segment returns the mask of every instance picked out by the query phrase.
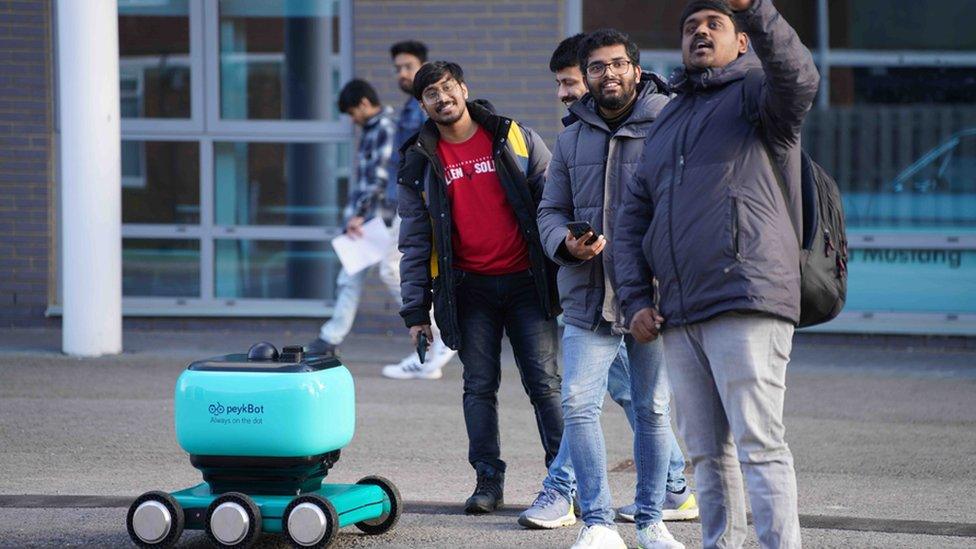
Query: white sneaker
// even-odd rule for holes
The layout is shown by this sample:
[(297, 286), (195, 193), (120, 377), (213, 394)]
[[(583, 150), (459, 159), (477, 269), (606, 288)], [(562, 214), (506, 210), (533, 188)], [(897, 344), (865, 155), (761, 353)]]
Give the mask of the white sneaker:
[(428, 360), (424, 364), (420, 364), (416, 355), (411, 355), (402, 360), (397, 364), (383, 366), (382, 375), (385, 377), (395, 379), (423, 379), (434, 380), (442, 377), (442, 372), (440, 367), (434, 368), (429, 368), (428, 364), (432, 361)]
[(607, 526), (598, 524), (596, 525), (586, 525), (580, 531), (576, 541), (571, 549), (627, 549), (626, 545), (616, 530)]
[(435, 337), (434, 341), (429, 350), (424, 364), (426, 368), (433, 369), (435, 368), (439, 370), (448, 364), (457, 352), (447, 347), (439, 337)]
[(675, 540), (662, 520), (650, 525), (644, 529), (637, 529), (638, 549), (685, 549), (685, 545)]

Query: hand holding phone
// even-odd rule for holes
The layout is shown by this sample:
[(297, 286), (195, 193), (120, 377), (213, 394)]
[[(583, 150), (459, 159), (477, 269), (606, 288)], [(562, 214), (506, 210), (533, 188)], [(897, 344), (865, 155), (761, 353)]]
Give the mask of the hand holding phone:
[(593, 244), (597, 239), (599, 235), (595, 234), (589, 222), (585, 221), (575, 221), (567, 223), (567, 227), (573, 235), (574, 238), (578, 240), (585, 236), (587, 233), (591, 233), (591, 237), (582, 243), (588, 246)]
[(565, 245), (569, 253), (577, 259), (586, 260), (590, 259), (601, 253), (607, 242), (604, 236), (596, 234), (589, 222), (583, 221), (567, 223), (568, 234), (565, 240)]

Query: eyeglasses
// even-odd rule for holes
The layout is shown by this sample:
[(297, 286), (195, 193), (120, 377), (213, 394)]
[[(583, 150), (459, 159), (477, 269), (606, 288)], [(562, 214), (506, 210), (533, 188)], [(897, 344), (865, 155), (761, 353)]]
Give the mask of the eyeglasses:
[(454, 80), (448, 80), (442, 84), (439, 89), (436, 85), (428, 86), (421, 95), (423, 100), (429, 103), (433, 103), (439, 100), (441, 94), (448, 96), (454, 92), (458, 88), (458, 83)]
[(608, 63), (593, 62), (586, 67), (586, 72), (587, 76), (595, 78), (601, 77), (606, 73), (609, 68), (612, 68), (612, 72), (617, 75), (621, 75), (626, 74), (633, 63), (629, 60), (623, 59), (616, 59)]

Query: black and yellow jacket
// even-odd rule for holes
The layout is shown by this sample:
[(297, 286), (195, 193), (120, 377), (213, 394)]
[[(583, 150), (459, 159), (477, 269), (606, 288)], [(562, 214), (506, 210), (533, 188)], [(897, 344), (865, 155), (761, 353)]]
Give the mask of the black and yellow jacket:
[[(401, 219), (399, 248), (403, 255), (400, 265), (402, 304), (400, 313), (408, 327), (430, 323), (429, 311), (433, 303), (435, 316), (444, 342), (453, 349), (459, 349), (463, 343), (458, 329), (455, 273), (453, 268), (452, 232), (453, 220), (441, 163), (437, 154), (439, 135), (435, 122), (428, 120), (418, 134), (404, 144), (401, 150), (402, 163), (398, 172), (398, 209)], [(542, 194), (546, 171), (551, 154), (538, 134), (511, 119), (497, 115), (477, 102), (468, 102), (467, 107), (473, 120), (492, 136), (496, 171), (528, 247), (531, 268), (540, 302), (547, 317), (559, 315), (558, 296), (555, 283), (556, 266), (546, 256), (543, 250), (536, 221), (536, 213)]]

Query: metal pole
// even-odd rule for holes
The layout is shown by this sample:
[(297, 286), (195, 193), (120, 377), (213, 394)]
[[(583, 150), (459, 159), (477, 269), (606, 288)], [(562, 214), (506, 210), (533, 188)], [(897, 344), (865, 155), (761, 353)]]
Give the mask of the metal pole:
[(121, 311), (121, 207), (120, 116), (117, 5), (116, 0), (58, 0), (57, 30), (61, 144), (60, 148), (61, 176), (61, 223), (63, 295), (62, 348), (67, 355), (96, 356), (119, 353), (122, 348)]
[(583, 31), (582, 16), (582, 0), (565, 0), (564, 4), (565, 12), (565, 16), (563, 28), (563, 36), (568, 37)]
[(818, 109), (825, 110), (829, 108), (830, 102), (830, 72), (829, 43), (829, 17), (828, 4), (827, 0), (818, 0), (818, 13), (817, 17), (818, 29), (818, 40), (819, 66), (821, 78), (820, 81), (820, 91), (818, 95)]

